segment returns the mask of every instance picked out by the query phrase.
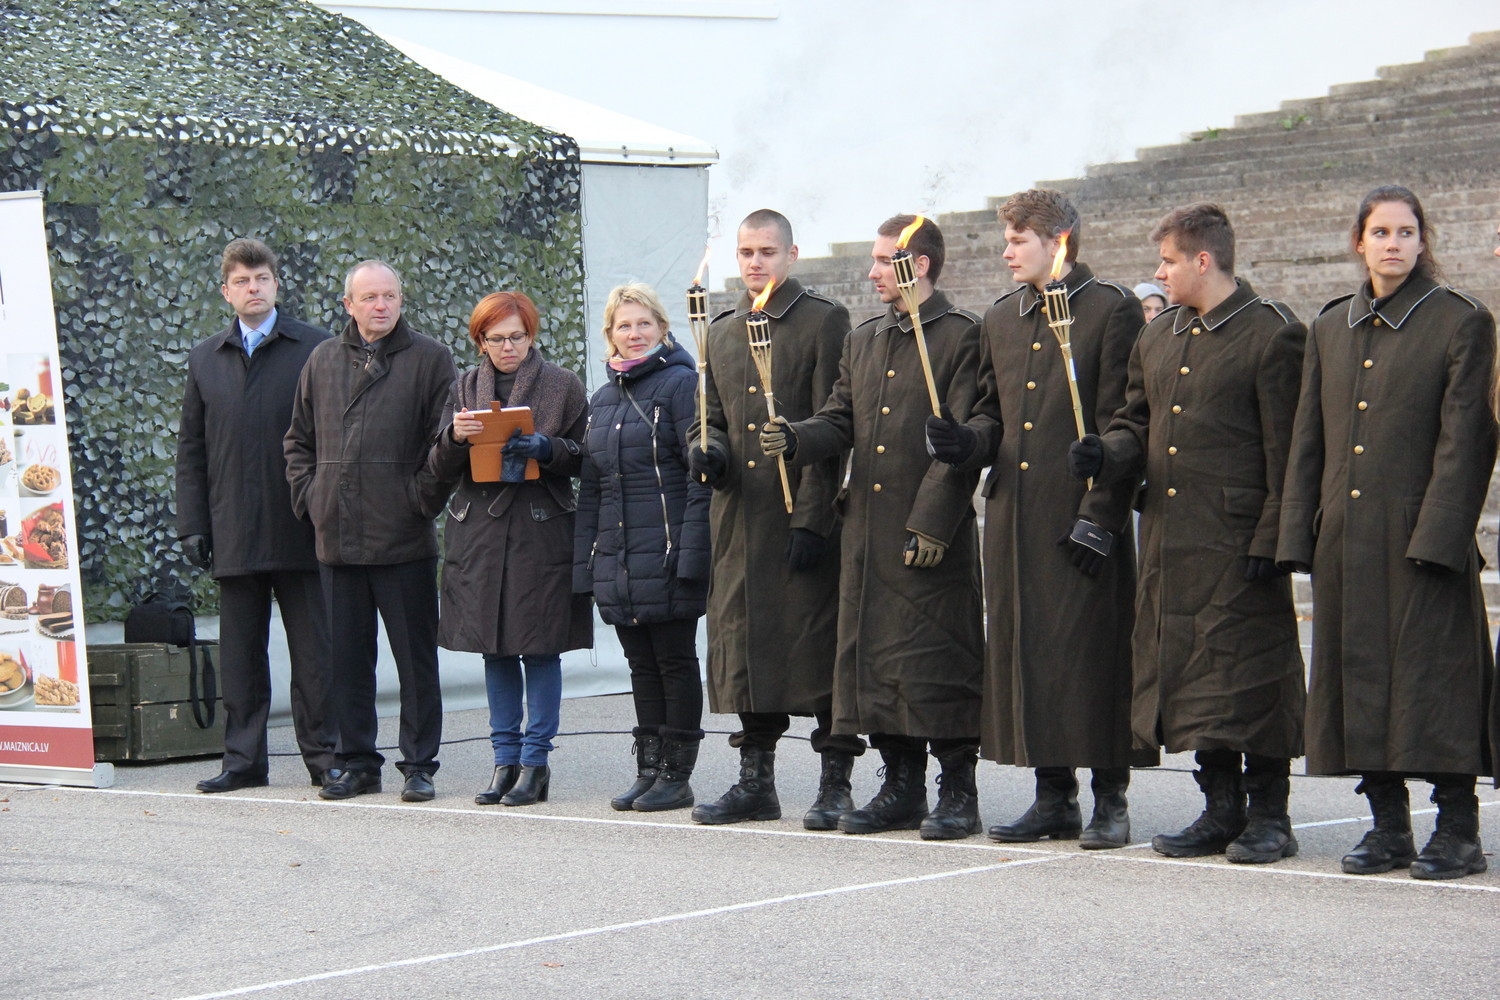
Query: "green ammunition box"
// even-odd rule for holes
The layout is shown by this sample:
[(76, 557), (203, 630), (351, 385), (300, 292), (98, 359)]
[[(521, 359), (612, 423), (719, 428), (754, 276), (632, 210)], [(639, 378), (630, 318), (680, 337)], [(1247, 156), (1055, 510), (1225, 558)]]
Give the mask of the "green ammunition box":
[[(163, 643), (89, 645), (86, 652), (96, 761), (159, 761), (223, 753), (224, 708), (217, 698), (213, 701), (213, 722), (206, 728), (198, 727), (190, 701), (189, 650)], [(217, 669), (218, 655), (216, 642), (198, 642), (200, 713), (204, 692), (202, 671), (205, 656)]]

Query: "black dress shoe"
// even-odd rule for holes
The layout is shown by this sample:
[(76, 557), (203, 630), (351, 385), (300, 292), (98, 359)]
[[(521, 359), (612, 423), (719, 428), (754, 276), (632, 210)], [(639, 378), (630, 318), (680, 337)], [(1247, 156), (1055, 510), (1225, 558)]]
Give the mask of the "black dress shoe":
[(379, 771), (345, 770), (342, 774), (322, 787), (318, 794), (320, 798), (331, 800), (345, 799), (368, 793), (378, 793), (382, 790), (381, 777)]
[(320, 788), (325, 787), (337, 781), (345, 772), (336, 766), (325, 770), (311, 773), (310, 778), (311, 787)]
[(430, 774), (424, 771), (417, 770), (407, 775), (401, 795), (402, 802), (420, 802), (433, 800), (435, 793), (435, 788)]
[(267, 777), (250, 774), (245, 772), (224, 771), (214, 777), (196, 782), (197, 790), (204, 793), (219, 793), (254, 787), (266, 787), (269, 783)]

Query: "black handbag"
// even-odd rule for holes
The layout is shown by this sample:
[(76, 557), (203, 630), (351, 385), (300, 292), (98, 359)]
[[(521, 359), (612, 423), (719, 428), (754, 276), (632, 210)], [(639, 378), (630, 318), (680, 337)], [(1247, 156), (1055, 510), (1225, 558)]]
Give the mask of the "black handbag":
[(208, 648), (201, 649), (202, 694), (200, 699), (200, 650), (196, 641), (194, 617), (190, 605), (178, 598), (153, 591), (131, 608), (124, 623), (124, 639), (126, 643), (162, 643), (188, 649), (189, 659), (189, 694), (194, 720), (200, 729), (209, 729), (214, 723), (217, 693), (215, 671)]

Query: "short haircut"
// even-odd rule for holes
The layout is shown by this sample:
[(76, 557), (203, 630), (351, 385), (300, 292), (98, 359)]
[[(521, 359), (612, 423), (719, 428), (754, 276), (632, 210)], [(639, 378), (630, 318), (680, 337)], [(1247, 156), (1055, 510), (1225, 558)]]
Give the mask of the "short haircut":
[(353, 278), (363, 270), (375, 267), (385, 268), (396, 280), (398, 295), (402, 290), (402, 280), (398, 271), (388, 262), (378, 259), (367, 259), (356, 264), (347, 273), (344, 284), (344, 298), (351, 298)]
[(469, 323), (469, 337), (480, 351), (485, 351), (484, 337), (487, 330), (514, 315), (519, 315), (528, 341), (534, 341), (539, 330), (539, 313), (531, 299), (522, 292), (500, 291), (491, 293), (482, 298), (472, 311)]
[(664, 343), (669, 344), (673, 343), (666, 311), (659, 297), (652, 287), (642, 282), (628, 282), (611, 290), (606, 301), (602, 331), (606, 346), (606, 356), (612, 356), (617, 352), (611, 335), (616, 313), (622, 305), (637, 304), (650, 310), (664, 334)]
[(794, 244), (792, 227), (788, 219), (782, 213), (769, 209), (759, 209), (747, 215), (740, 225), (741, 229), (748, 228), (752, 229), (775, 228), (778, 232), (784, 248), (789, 248)]
[(1219, 270), (1233, 276), (1235, 260), (1235, 239), (1233, 229), (1226, 212), (1216, 204), (1202, 202), (1172, 210), (1152, 230), (1149, 240), (1158, 245), (1170, 237), (1181, 251), (1193, 256), (1205, 250), (1210, 254)]
[(1069, 235), (1065, 259), (1070, 263), (1076, 262), (1080, 247), (1081, 220), (1077, 209), (1064, 193), (1050, 189), (1033, 189), (1013, 195), (996, 213), (1001, 221), (1017, 231), (1032, 231), (1045, 242), (1068, 231)]
[(1418, 234), (1423, 246), (1412, 273), (1436, 280), (1441, 276), (1441, 270), (1435, 258), (1434, 247), (1438, 235), (1427, 220), (1419, 199), (1409, 188), (1397, 185), (1384, 185), (1371, 190), (1361, 201), (1350, 235), (1350, 250), (1359, 260), (1361, 267), (1368, 269), (1362, 254), (1356, 249), (1363, 240), (1364, 229), (1370, 214), (1378, 204), (1396, 202), (1408, 205), (1418, 222)]
[(278, 266), (277, 256), (265, 243), (253, 238), (237, 238), (228, 243), (223, 252), (221, 262), (221, 283), (227, 284), (230, 271), (238, 265), (254, 270), (263, 267), (268, 268), (275, 278)]
[[(940, 229), (931, 218), (925, 218), (923, 223), (909, 239), (907, 249), (915, 256), (926, 256), (929, 260), (928, 280), (935, 285), (942, 271), (945, 258), (945, 243)], [(898, 238), (902, 231), (917, 219), (916, 215), (903, 214), (891, 217), (881, 224), (877, 231), (880, 237)]]

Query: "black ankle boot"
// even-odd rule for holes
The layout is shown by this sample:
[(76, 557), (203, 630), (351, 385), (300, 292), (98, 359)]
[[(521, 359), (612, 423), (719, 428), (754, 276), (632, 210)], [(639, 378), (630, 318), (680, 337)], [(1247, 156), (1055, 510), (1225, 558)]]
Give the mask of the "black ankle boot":
[(1246, 824), (1245, 788), (1243, 775), (1237, 763), (1229, 768), (1199, 768), (1193, 775), (1205, 797), (1206, 808), (1194, 822), (1177, 834), (1158, 834), (1152, 840), (1153, 849), (1163, 855), (1176, 858), (1192, 858), (1222, 853), (1244, 831)]
[(938, 775), (939, 795), (936, 806), (920, 823), (920, 838), (926, 840), (950, 840), (963, 839), (982, 831), (977, 800), (977, 788), (975, 774), (977, 759), (977, 748), (967, 748), (938, 757), (942, 772)]
[(837, 830), (840, 816), (854, 809), (851, 793), (851, 779), (854, 755), (847, 752), (837, 751), (827, 751), (821, 754), (822, 766), (817, 798), (804, 817), (804, 828), (810, 830)]
[(656, 729), (633, 728), (634, 743), (631, 750), (637, 757), (637, 778), (627, 791), (611, 800), (611, 808), (617, 811), (630, 811), (635, 800), (654, 785), (660, 763), (662, 740)]
[(530, 805), (538, 801), (547, 802), (550, 783), (550, 767), (546, 764), (538, 766), (522, 765), (515, 785), (501, 800), (501, 805), (514, 806)]
[(1244, 778), (1248, 801), (1245, 827), (1238, 837), (1225, 848), (1226, 859), (1235, 863), (1261, 864), (1295, 856), (1300, 847), (1292, 832), (1288, 810), (1289, 778), (1286, 774), (1256, 772), (1245, 774)]
[(882, 748), (880, 752), (884, 762), (882, 787), (864, 808), (843, 813), (838, 822), (838, 828), (848, 834), (865, 834), (896, 830), (918, 829), (928, 812), (925, 779), (927, 755), (925, 751), (900, 748)]
[(1439, 785), (1434, 787), (1431, 799), (1438, 807), (1436, 827), (1431, 838), (1412, 863), (1410, 873), (1413, 878), (1427, 880), (1454, 879), (1487, 871), (1487, 865), (1479, 835), (1478, 801), (1471, 783), (1467, 785)]
[(664, 728), (662, 732), (661, 755), (656, 777), (650, 788), (634, 800), (632, 807), (635, 811), (650, 812), (683, 808), (693, 805), (694, 797), (689, 781), (695, 766), (703, 733), (698, 729), (695, 739), (691, 733)]
[(1078, 839), (1082, 828), (1081, 813), (1077, 799), (1078, 783), (1071, 767), (1042, 767), (1035, 769), (1036, 781), (1036, 800), (1021, 817), (1012, 823), (993, 826), (988, 830), (988, 837), (999, 842), (1010, 843), (1034, 842), (1046, 838), (1061, 840)]
[(492, 805), (497, 804), (516, 782), (519, 770), (519, 765), (495, 765), (489, 786), (476, 794), (474, 800), (476, 804), (485, 805)]
[(1354, 790), (1367, 796), (1373, 819), (1373, 826), (1350, 853), (1342, 858), (1342, 871), (1351, 874), (1379, 874), (1398, 868), (1408, 868), (1417, 855), (1411, 828), (1408, 791), (1402, 778), (1374, 779), (1367, 775)]
[(1111, 768), (1093, 768), (1091, 778), (1091, 786), (1094, 802), (1092, 819), (1080, 836), (1079, 847), (1088, 850), (1112, 849), (1127, 846), (1130, 838), (1130, 825), (1126, 792), (1130, 779), (1129, 767)]
[(747, 746), (740, 748), (741, 767), (739, 781), (728, 789), (716, 802), (695, 806), (690, 817), (696, 823), (708, 825), (729, 824), (744, 821), (766, 821), (780, 819), (782, 814), (774, 781), (775, 751)]

